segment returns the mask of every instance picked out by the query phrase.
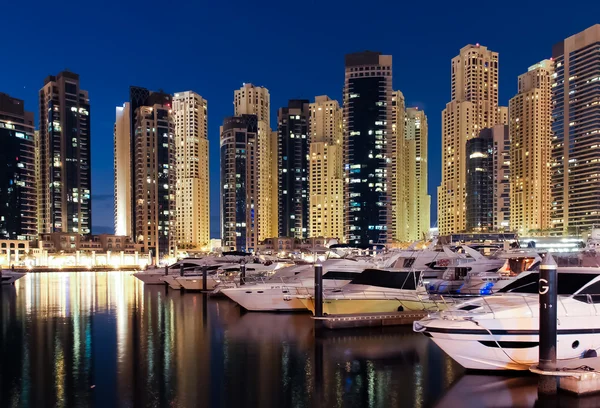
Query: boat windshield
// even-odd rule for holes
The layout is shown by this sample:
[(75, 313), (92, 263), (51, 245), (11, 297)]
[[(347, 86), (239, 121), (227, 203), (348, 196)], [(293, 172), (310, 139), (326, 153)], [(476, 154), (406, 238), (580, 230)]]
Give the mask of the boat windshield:
[(373, 269), (366, 269), (352, 280), (349, 284), (376, 286), (381, 287), (412, 290), (415, 290), (421, 277), (421, 271), (408, 271), (404, 272), (400, 271), (393, 271)]
[[(597, 274), (587, 273), (558, 273), (557, 288), (557, 295), (572, 295), (584, 286), (586, 285), (598, 276)], [(535, 272), (525, 274), (518, 278), (508, 285), (498, 291), (497, 293), (520, 293), (537, 294), (539, 290), (539, 273)]]

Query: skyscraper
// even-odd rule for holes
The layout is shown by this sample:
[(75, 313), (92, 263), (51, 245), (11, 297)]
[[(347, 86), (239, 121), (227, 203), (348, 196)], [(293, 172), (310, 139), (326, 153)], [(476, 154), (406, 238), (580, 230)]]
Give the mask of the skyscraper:
[(343, 114), (338, 102), (326, 96), (317, 96), (314, 103), (310, 103), (309, 139), (309, 237), (319, 237), (336, 238), (341, 240), (345, 239), (344, 230), (344, 204), (343, 153), (343, 129), (342, 122)]
[(507, 120), (507, 110), (498, 106), (498, 53), (490, 51), (486, 47), (476, 44), (463, 47), (459, 55), (452, 59), (451, 71), (452, 81), (451, 92), (452, 100), (446, 106), (442, 113), (442, 182), (438, 189), (438, 223), (440, 234), (449, 234), (466, 230), (465, 207), (465, 198), (466, 170), (467, 158), (465, 150), (467, 140), (477, 136), (481, 129), (490, 127)]
[(133, 213), (131, 169), (131, 159), (132, 155), (131, 146), (131, 120), (130, 103), (124, 103), (123, 106), (116, 107), (116, 120), (114, 128), (114, 206), (115, 234), (125, 236), (133, 237), (132, 222)]
[(510, 153), (508, 125), (497, 125), (492, 128), (482, 129), (477, 137), (469, 139), (466, 143), (466, 155), (467, 159), (466, 170), (466, 230), (470, 232), (485, 232), (505, 230), (509, 230), (510, 212), (509, 192), (510, 194), (509, 177)]
[(367, 244), (374, 243), (386, 243), (392, 220), (391, 207), (391, 196), (388, 191), (388, 179), (390, 167), (388, 161), (392, 137), (392, 57), (378, 52), (367, 51), (345, 55), (344, 114), (344, 133), (345, 207), (347, 242)]
[(308, 100), (290, 100), (287, 107), (280, 108), (278, 112), (278, 148), (279, 176), (278, 180), (279, 230), (279, 237), (307, 238), (309, 226), (309, 206), (308, 181), (309, 125), (310, 113)]
[(404, 134), (401, 140), (398, 156), (400, 164), (397, 177), (401, 180), (399, 194), (399, 214), (402, 221), (397, 232), (398, 240), (404, 242), (423, 239), (423, 235), (428, 233), (430, 228), (430, 197), (427, 193), (427, 150), (428, 134), (427, 117), (423, 111), (416, 108), (407, 108), (404, 117)]
[(553, 132), (551, 181), (552, 189), (552, 204), (551, 223), (556, 232), (562, 234), (580, 234), (582, 230), (589, 230), (593, 225), (600, 224), (600, 164), (596, 150), (600, 147), (600, 130), (598, 118), (600, 114), (600, 63), (600, 25), (597, 24), (553, 46), (554, 70), (552, 88), (553, 95), (552, 128)]
[(392, 140), (389, 147), (391, 152), (390, 159), (390, 164), (391, 170), (389, 174), (388, 186), (390, 191), (392, 219), (392, 230), (388, 232), (394, 241), (399, 242), (403, 242), (407, 223), (407, 215), (405, 205), (405, 180), (402, 159), (402, 153), (404, 144), (406, 111), (405, 100), (404, 96), (401, 91), (393, 91), (392, 100)]
[(177, 246), (181, 248), (208, 249), (210, 238), (209, 178), (209, 160), (207, 118), (207, 101), (195, 92), (187, 91), (188, 92), (175, 93), (173, 101), (173, 113), (175, 122), (176, 166), (176, 218)]
[(13, 239), (30, 240), (35, 238), (38, 232), (37, 217), (37, 194), (35, 152), (34, 113), (25, 111), (23, 100), (13, 98), (6, 94), (0, 92), (0, 143), (2, 147), (0, 151), (0, 200), (3, 204), (0, 208), (0, 239)]
[(271, 131), (270, 120), (270, 95), (268, 89), (247, 83), (234, 92), (234, 116), (253, 115), (257, 116), (257, 147), (256, 170), (260, 176), (257, 185), (258, 202), (260, 206), (260, 211), (257, 215), (258, 240), (262, 241), (267, 238), (277, 237), (278, 232), (278, 133)]
[(258, 245), (257, 216), (260, 212), (257, 192), (260, 176), (257, 170), (257, 156), (258, 122), (256, 115), (249, 115), (245, 115), (230, 117), (225, 119), (220, 129), (221, 179), (221, 227), (222, 245), (224, 249), (243, 251), (251, 251), (256, 250)]
[(528, 71), (518, 77), (518, 93), (509, 101), (510, 115), (509, 131), (511, 140), (510, 153), (510, 224), (512, 229), (520, 234), (537, 233), (550, 230), (551, 193), (550, 175), (552, 130), (552, 85), (553, 63), (548, 59), (529, 67)]
[(39, 177), (38, 216), (41, 220), (41, 232), (75, 232), (88, 235), (91, 231), (92, 219), (91, 202), (90, 107), (88, 92), (80, 89), (79, 75), (64, 70), (56, 76), (48, 76), (45, 80), (43, 88), (39, 91), (40, 110)]
[[(126, 233), (128, 228), (135, 241), (144, 245), (143, 251), (151, 251), (152, 255), (160, 258), (174, 253), (176, 169), (175, 152), (175, 122), (172, 113), (172, 96), (163, 92), (154, 92), (138, 87), (130, 87), (130, 102), (117, 109), (115, 129), (115, 198), (116, 202), (115, 227), (117, 233)], [(131, 206), (117, 202), (126, 199), (128, 189), (130, 192)], [(129, 148), (129, 160), (127, 156), (127, 148)]]

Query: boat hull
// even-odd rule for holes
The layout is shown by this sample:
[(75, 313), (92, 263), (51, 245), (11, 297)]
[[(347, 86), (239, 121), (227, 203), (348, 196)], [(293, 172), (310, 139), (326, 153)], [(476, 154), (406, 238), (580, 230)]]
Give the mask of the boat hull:
[(182, 288), (181, 284), (177, 281), (177, 276), (173, 275), (169, 275), (167, 276), (163, 276), (160, 278), (161, 282), (162, 282), (168, 285), (170, 289), (176, 290), (180, 290)]
[(207, 277), (207, 286), (208, 287), (204, 288), (202, 275), (194, 278), (186, 277), (182, 278), (178, 277), (176, 280), (180, 286), (184, 289), (188, 291), (201, 291), (206, 290), (210, 291), (215, 289), (215, 288), (221, 281), (212, 277)]
[[(441, 310), (440, 304), (429, 301), (394, 299), (325, 299), (323, 302), (323, 313), (331, 315), (356, 314), (365, 313), (392, 313), (400, 311), (412, 311)], [(305, 297), (300, 299), (305, 306), (314, 314), (314, 297)]]
[(287, 294), (279, 288), (275, 289), (263, 288), (255, 286), (253, 287), (249, 285), (248, 287), (243, 287), (232, 289), (225, 289), (220, 292), (235, 302), (248, 311), (263, 312), (288, 312), (307, 311), (306, 307), (292, 290), (287, 290)]
[(146, 285), (161, 285), (165, 283), (161, 278), (165, 277), (165, 275), (163, 271), (162, 273), (156, 272), (157, 273), (149, 272), (139, 272), (132, 275), (136, 277), (136, 278), (140, 280)]
[(10, 271), (10, 272), (3, 271), (1, 280), (0, 281), (2, 285), (8, 285), (13, 284), (19, 279), (25, 276), (27, 274), (23, 273)]

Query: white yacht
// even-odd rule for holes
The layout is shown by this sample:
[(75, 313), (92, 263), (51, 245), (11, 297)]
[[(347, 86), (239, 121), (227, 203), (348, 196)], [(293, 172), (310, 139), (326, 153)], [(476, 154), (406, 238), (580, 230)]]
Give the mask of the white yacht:
[(181, 271), (181, 266), (183, 265), (185, 274), (193, 273), (197, 270), (200, 274), (202, 266), (208, 266), (209, 270), (218, 268), (220, 265), (239, 263), (243, 261), (247, 262), (252, 260), (252, 258), (247, 256), (230, 256), (195, 258), (185, 258), (167, 267), (167, 274), (165, 274), (165, 268), (153, 268), (132, 274), (147, 285), (156, 285), (165, 283), (164, 276), (179, 276)]
[[(437, 311), (444, 308), (444, 302), (430, 299), (428, 294), (422, 283), (422, 271), (406, 271), (391, 269), (366, 269), (355, 277), (351, 282), (340, 288), (325, 290), (323, 296), (323, 313), (336, 315), (343, 314), (366, 313), (388, 313), (400, 311), (419, 311), (428, 310)], [(299, 296), (303, 304), (314, 313), (314, 296)]]
[(396, 269), (408, 271), (419, 271), (423, 272), (423, 279), (436, 279), (441, 277), (454, 260), (461, 256), (447, 248), (440, 248), (436, 247), (438, 241), (433, 241), (426, 249), (413, 249), (414, 244), (408, 249), (391, 252), (395, 254), (395, 257), (389, 265), (378, 265), (381, 267), (390, 267)]
[[(298, 297), (314, 294), (314, 265), (309, 263), (304, 265), (297, 265), (281, 269), (271, 277), (260, 283), (221, 290), (222, 293), (247, 310), (252, 311), (307, 311), (306, 307)], [(356, 260), (349, 258), (342, 258), (338, 259), (329, 259), (323, 262), (323, 288), (330, 288), (341, 287), (349, 282), (359, 273), (366, 269), (374, 266), (373, 261), (361, 260)]]
[[(470, 369), (493, 370), (525, 370), (538, 362), (539, 297), (538, 292), (539, 272), (529, 271), (522, 274), (494, 295), (476, 298), (451, 306), (448, 310), (432, 314), (426, 318), (414, 323), (413, 329), (429, 337), (450, 356), (464, 367)], [(557, 281), (558, 301), (557, 305), (558, 325), (557, 360), (578, 359), (588, 350), (600, 349), (600, 312), (597, 305), (600, 301), (600, 268), (559, 267)]]
[(23, 272), (14, 271), (10, 269), (2, 269), (0, 279), (2, 285), (6, 284), (6, 285), (10, 284), (14, 284), (17, 280), (25, 276), (27, 274)]

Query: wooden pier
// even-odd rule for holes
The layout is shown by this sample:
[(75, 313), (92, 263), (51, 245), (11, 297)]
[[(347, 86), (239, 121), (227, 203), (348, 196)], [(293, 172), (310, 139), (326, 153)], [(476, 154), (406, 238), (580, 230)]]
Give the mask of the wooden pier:
[(600, 357), (592, 357), (579, 359), (557, 361), (556, 367), (557, 371), (548, 371), (542, 370), (535, 366), (530, 367), (530, 371), (541, 376), (548, 377), (557, 379), (559, 389), (579, 395), (582, 395), (600, 392)]
[(348, 314), (346, 315), (328, 315), (321, 317), (313, 316), (315, 323), (326, 329), (345, 329), (350, 328), (373, 327), (395, 326), (406, 325), (412, 325), (413, 322), (427, 317), (428, 313), (415, 311), (406, 312), (380, 313)]

